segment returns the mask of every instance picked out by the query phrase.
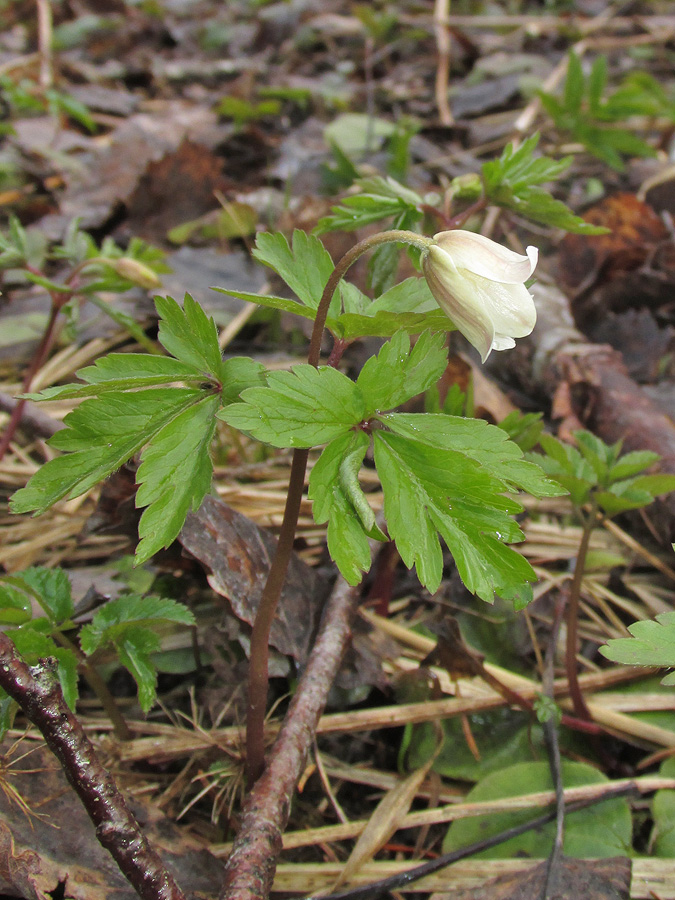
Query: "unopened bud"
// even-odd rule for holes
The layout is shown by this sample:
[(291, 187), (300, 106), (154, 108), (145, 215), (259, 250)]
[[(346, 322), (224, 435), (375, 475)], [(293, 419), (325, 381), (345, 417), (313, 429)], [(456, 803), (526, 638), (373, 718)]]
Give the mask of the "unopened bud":
[(139, 286), (149, 290), (160, 287), (161, 281), (155, 272), (150, 268), (137, 260), (127, 257), (123, 257), (114, 261), (112, 265), (117, 274)]

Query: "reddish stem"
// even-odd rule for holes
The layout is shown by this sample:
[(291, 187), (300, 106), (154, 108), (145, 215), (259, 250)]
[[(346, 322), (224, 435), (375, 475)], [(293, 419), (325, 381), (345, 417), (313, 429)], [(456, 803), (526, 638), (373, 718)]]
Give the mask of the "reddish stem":
[[(252, 628), (249, 676), (246, 741), (246, 765), (248, 782), (251, 787), (263, 772), (265, 763), (264, 726), (268, 687), (269, 635), (291, 556), (303, 492), (308, 450), (298, 449), (294, 451), (284, 515), (278, 542)], [(347, 252), (337, 264), (326, 285), (317, 309), (308, 354), (308, 363), (317, 367), (320, 359), (321, 341), (330, 303), (340, 281), (352, 264), (364, 253), (380, 244), (398, 242), (428, 246), (432, 240), (411, 232), (394, 230), (374, 235), (358, 243)]]
[[(28, 392), (35, 375), (44, 363), (54, 342), (56, 321), (62, 304), (57, 303), (53, 298), (48, 322), (37, 350), (24, 377), (22, 385), (22, 393)], [(21, 420), (24, 408), (26, 404), (26, 399), (20, 399), (17, 403), (12, 412), (4, 433), (0, 439), (0, 460), (3, 459), (13, 439)]]
[(586, 560), (595, 519), (594, 511), (584, 523), (583, 532), (576, 559), (575, 567), (567, 604), (567, 634), (565, 663), (570, 695), (576, 717), (581, 720), (590, 721), (592, 717), (584, 699), (579, 682), (576, 656), (578, 639), (578, 624), (581, 589)]

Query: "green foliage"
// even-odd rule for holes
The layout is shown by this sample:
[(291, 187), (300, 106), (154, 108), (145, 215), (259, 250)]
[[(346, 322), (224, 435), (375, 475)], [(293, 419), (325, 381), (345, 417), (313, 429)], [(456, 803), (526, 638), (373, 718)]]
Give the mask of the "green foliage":
[[(428, 328), (445, 331), (452, 329), (450, 322), (438, 307), (424, 279), (413, 277), (391, 287), (375, 300), (369, 298), (354, 286), (343, 281), (332, 299), (325, 327), (337, 338), (348, 341), (367, 336), (391, 337), (401, 327), (411, 334), (417, 334)], [(295, 314), (313, 320), (324, 289), (333, 269), (332, 259), (317, 237), (296, 230), (290, 247), (284, 235), (263, 233), (258, 236), (254, 257), (277, 272), (296, 296), (297, 300), (220, 288), (215, 289), (249, 302)]]
[[(675, 858), (675, 796), (673, 790), (659, 790), (654, 796), (652, 804), (652, 812), (654, 823), (654, 827), (650, 842), (653, 855), (660, 858)], [(662, 763), (659, 772), (659, 777), (666, 778), (675, 778), (675, 758), (671, 756)]]
[[(599, 649), (603, 656), (615, 662), (627, 665), (662, 667), (675, 667), (675, 612), (667, 612), (656, 615), (656, 621), (648, 620), (638, 621), (627, 628), (632, 637), (612, 639)], [(675, 673), (671, 673), (662, 680), (662, 684), (669, 685), (675, 684)]]
[(67, 118), (91, 132), (96, 131), (96, 125), (87, 107), (82, 103), (67, 93), (53, 89), (44, 90), (34, 82), (27, 79), (16, 81), (6, 74), (0, 74), (0, 96), (9, 108), (10, 116), (39, 114), (47, 112), (52, 115)]
[(334, 368), (324, 366), (316, 368), (307, 364), (295, 365), (290, 372), (272, 372), (268, 374), (266, 386), (250, 388), (242, 392), (241, 402), (233, 404), (218, 413), (219, 419), (265, 443), (278, 447), (307, 448), (325, 443), (346, 432), (365, 417), (365, 404), (360, 391), (348, 377)]
[(343, 198), (340, 205), (332, 208), (332, 215), (321, 218), (315, 230), (316, 235), (338, 230), (353, 231), (370, 224), (392, 218), (397, 218), (406, 214), (415, 221), (421, 220), (422, 214), (420, 208), (425, 202), (420, 195), (401, 184), (391, 177), (374, 176), (374, 177), (356, 179), (355, 185), (360, 189), (360, 193)]
[[(66, 702), (74, 710), (78, 695), (78, 657), (71, 647), (63, 646), (62, 633), (76, 629), (72, 619), (75, 611), (68, 576), (64, 570), (33, 567), (13, 575), (0, 578), (0, 622), (22, 656), (29, 665), (35, 665), (41, 658), (54, 657), (57, 662), (57, 674)], [(82, 654), (89, 656), (105, 648), (114, 650), (121, 664), (129, 670), (137, 682), (140, 706), (146, 713), (155, 701), (156, 670), (150, 655), (160, 649), (160, 641), (155, 628), (168, 622), (187, 626), (194, 623), (194, 617), (187, 607), (171, 599), (127, 593), (109, 602), (95, 613), (91, 623), (82, 628), (79, 635)], [(10, 726), (14, 707), (4, 691), (0, 691), (0, 736)], [(34, 607), (40, 607), (46, 615), (34, 616)]]
[(561, 228), (571, 232), (589, 235), (605, 233), (607, 229), (591, 225), (576, 215), (561, 201), (555, 199), (541, 185), (559, 178), (568, 168), (572, 160), (570, 156), (557, 161), (545, 156), (535, 158), (534, 153), (540, 137), (536, 133), (517, 148), (508, 143), (500, 158), (484, 163), (482, 169), (486, 197), (490, 203), (511, 210), (534, 221)]
[(83, 652), (89, 656), (106, 647), (113, 647), (121, 662), (130, 672), (137, 683), (139, 702), (143, 711), (147, 713), (156, 700), (156, 668), (152, 660), (152, 654), (158, 651), (161, 645), (159, 637), (155, 630), (157, 625), (169, 622), (188, 626), (194, 624), (194, 616), (185, 606), (170, 599), (152, 596), (142, 597), (132, 594), (127, 594), (109, 602), (96, 613), (91, 623), (83, 627), (80, 633), (80, 642)]
[(547, 434), (541, 434), (540, 443), (545, 453), (531, 455), (547, 474), (569, 491), (573, 504), (579, 508), (592, 501), (605, 515), (610, 517), (627, 510), (641, 508), (651, 503), (658, 495), (675, 490), (675, 475), (639, 475), (659, 459), (657, 454), (647, 451), (637, 451), (621, 455), (621, 442), (609, 446), (589, 431), (578, 431), (573, 434), (578, 447), (564, 444)]
[[(630, 806), (624, 798), (616, 798), (591, 807), (566, 815), (563, 850), (566, 855), (581, 858), (604, 858), (627, 855), (631, 848), (632, 825)], [(549, 765), (544, 761), (521, 763), (509, 766), (486, 776), (466, 796), (467, 802), (493, 801), (497, 799), (553, 789)], [(443, 852), (448, 852), (501, 832), (533, 817), (532, 809), (462, 819), (451, 824), (443, 844)], [(478, 858), (508, 859), (517, 856), (531, 858), (546, 858), (550, 854), (555, 834), (555, 821), (536, 831), (532, 831), (478, 854)], [(562, 760), (562, 775), (564, 787), (570, 787), (609, 782), (605, 775), (587, 764)]]
[(189, 510), (198, 508), (210, 486), (212, 466), (208, 450), (215, 426), (215, 414), (221, 403), (234, 401), (240, 390), (262, 381), (263, 366), (246, 359), (222, 360), (215, 325), (188, 295), (182, 310), (174, 300), (157, 298), (160, 319), (159, 340), (176, 358), (170, 359), (141, 354), (111, 354), (77, 374), (86, 384), (57, 387), (37, 395), (36, 399), (88, 398), (64, 419), (66, 427), (51, 439), (50, 445), (67, 453), (44, 464), (26, 486), (15, 494), (10, 502), (14, 512), (41, 512), (62, 498), (79, 496), (114, 471), (142, 449), (137, 506), (146, 507), (138, 527), (142, 539), (135, 558), (140, 563), (175, 539)]
[(251, 102), (235, 96), (228, 96), (220, 100), (215, 111), (224, 118), (233, 120), (236, 126), (240, 127), (248, 123), (258, 121), (266, 117), (279, 115), (281, 108), (281, 102), (277, 99), (267, 99), (256, 102)]
[(566, 132), (585, 146), (589, 152), (618, 171), (624, 170), (623, 156), (655, 156), (655, 150), (629, 130), (615, 125), (633, 116), (665, 116), (675, 120), (675, 103), (655, 80), (644, 73), (635, 73), (627, 78), (616, 92), (605, 97), (608, 79), (606, 56), (596, 57), (588, 76), (584, 75), (580, 58), (570, 51), (567, 76), (562, 97), (558, 99), (544, 92), (540, 93), (542, 104), (560, 131)]

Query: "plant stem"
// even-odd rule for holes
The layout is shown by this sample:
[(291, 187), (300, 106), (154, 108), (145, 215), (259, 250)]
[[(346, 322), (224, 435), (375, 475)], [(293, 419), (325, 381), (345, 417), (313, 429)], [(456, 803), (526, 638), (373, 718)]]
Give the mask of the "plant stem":
[(131, 740), (132, 734), (123, 716), (115, 699), (98, 670), (75, 643), (63, 634), (57, 631), (52, 634), (55, 641), (73, 652), (78, 659), (85, 679), (98, 698), (111, 721), (116, 738), (121, 741)]
[[(54, 342), (56, 322), (61, 307), (53, 298), (49, 318), (40, 343), (24, 377), (22, 385), (22, 394), (29, 390), (34, 377), (45, 361)], [(25, 405), (27, 401), (21, 398), (12, 411), (9, 421), (0, 440), (0, 460), (2, 460), (7, 451), (20, 423)]]
[[(251, 788), (262, 773), (265, 765), (264, 742), (264, 725), (268, 688), (269, 635), (291, 556), (304, 488), (304, 481), (309, 451), (305, 449), (296, 449), (293, 455), (287, 498), (277, 546), (260, 600), (252, 630), (250, 656), (246, 737), (246, 767), (248, 783)], [(308, 354), (308, 364), (317, 366), (320, 359), (322, 337), (330, 303), (341, 280), (351, 265), (364, 253), (381, 244), (392, 242), (410, 243), (425, 248), (432, 243), (431, 239), (409, 231), (393, 230), (376, 234), (356, 244), (341, 258), (328, 280), (317, 309)]]
[(578, 637), (578, 624), (581, 587), (591, 535), (595, 525), (596, 514), (594, 509), (587, 519), (583, 520), (583, 531), (576, 559), (574, 572), (567, 603), (567, 632), (565, 665), (569, 686), (569, 691), (575, 714), (580, 719), (590, 721), (592, 717), (585, 702), (579, 683), (576, 657)]

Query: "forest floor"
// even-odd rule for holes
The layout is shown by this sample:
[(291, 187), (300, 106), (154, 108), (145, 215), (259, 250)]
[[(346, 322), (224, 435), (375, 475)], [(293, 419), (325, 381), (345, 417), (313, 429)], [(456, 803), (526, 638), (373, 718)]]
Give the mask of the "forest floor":
[[(538, 133), (540, 153), (572, 163), (550, 190), (581, 216), (612, 229), (600, 237), (575, 236), (491, 205), (466, 225), (521, 253), (527, 244), (539, 247), (540, 324), (514, 351), (493, 354), (485, 367), (463, 338), (453, 333), (439, 395), (493, 424), (515, 413), (541, 413), (546, 431), (567, 442), (582, 428), (631, 452), (656, 451), (660, 473), (675, 475), (675, 15), (669, 2), (489, 2), (256, 0), (0, 0), (0, 277), (0, 428), (8, 429), (16, 395), (74, 382), (78, 371), (108, 353), (157, 349), (156, 293), (181, 301), (188, 292), (215, 321), (225, 357), (247, 355), (277, 371), (305, 359), (311, 323), (212, 290), (283, 294), (285, 287), (250, 255), (258, 232), (310, 232), (365, 176), (390, 176), (423, 197), (450, 196), (454, 181)], [(670, 494), (641, 511), (597, 520), (582, 570), (576, 665), (591, 726), (570, 698), (564, 612), (585, 527), (568, 497), (523, 500), (521, 552), (537, 572), (533, 603), (517, 613), (506, 600), (489, 605), (467, 592), (447, 551), (440, 590), (430, 595), (387, 543), (363, 583), (349, 648), (318, 726), (290, 812), (272, 890), (291, 896), (367, 885), (498, 833), (551, 807), (556, 785), (568, 801), (592, 804), (566, 816), (564, 854), (546, 881), (555, 822), (412, 883), (387, 889), (465, 900), (549, 897), (675, 898), (675, 694), (658, 670), (612, 664), (598, 649), (634, 622), (670, 612), (675, 601), (675, 505)], [(38, 517), (11, 515), (6, 500), (58, 452), (47, 444), (77, 400), (28, 405), (0, 463), (0, 596), (30, 566), (66, 570), (79, 629), (105, 604), (131, 593), (172, 598), (190, 606), (196, 625), (159, 627), (157, 702), (144, 716), (132, 676), (103, 653), (96, 662), (128, 730), (122, 733), (87, 682), (80, 685), (77, 717), (188, 896), (218, 896), (246, 794), (242, 748), (250, 627), (270, 553), (264, 534), (280, 532), (289, 475), (290, 452), (264, 448), (219, 421), (213, 443), (214, 491), (172, 545), (134, 569), (139, 513), (134, 504), (136, 459), (75, 499), (61, 500)], [(4, 740), (0, 762), (0, 890), (11, 897), (133, 898), (40, 734), (18, 712)], [(294, 567), (273, 637), (270, 744), (288, 707), (337, 572), (326, 549), (326, 526), (315, 524), (307, 497), (302, 501)], [(158, 264), (159, 288), (103, 281), (94, 293), (69, 295), (46, 347), (43, 337), (54, 309), (54, 287), (68, 270), (62, 252), (78, 228), (98, 248)], [(2, 259), (14, 220), (22, 229), (34, 279)], [(374, 336), (351, 344), (341, 366), (353, 377), (380, 343)], [(334, 261), (376, 226), (321, 236)], [(376, 470), (366, 464), (359, 477), (374, 511), (384, 504)], [(349, 276), (365, 292), (373, 281), (364, 261)], [(581, 80), (572, 85), (571, 60), (580, 60)], [(415, 274), (404, 259), (398, 277)]]

